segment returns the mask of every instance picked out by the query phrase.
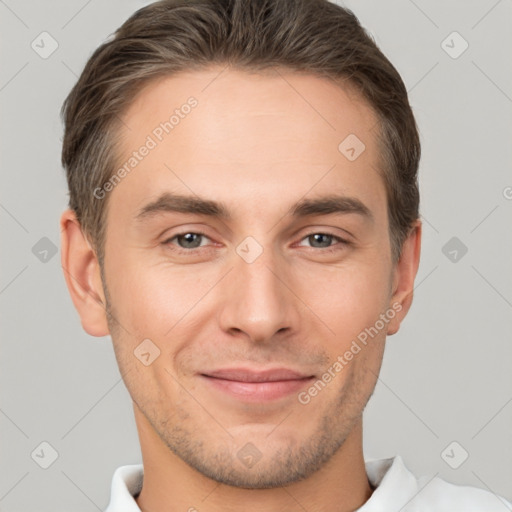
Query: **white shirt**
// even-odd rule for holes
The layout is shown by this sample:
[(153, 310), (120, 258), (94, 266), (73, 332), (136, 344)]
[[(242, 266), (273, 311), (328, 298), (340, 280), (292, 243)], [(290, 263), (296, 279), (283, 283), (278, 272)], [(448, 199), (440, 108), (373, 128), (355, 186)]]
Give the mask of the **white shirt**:
[[(400, 456), (394, 458), (366, 461), (366, 471), (370, 482), (376, 488), (370, 498), (357, 512), (512, 512), (512, 503), (489, 491), (474, 487), (456, 485), (445, 481), (438, 477), (425, 477), (416, 478), (405, 466)], [(134, 498), (141, 491), (143, 478), (143, 464), (120, 466), (113, 475), (110, 502), (105, 512), (141, 512)]]

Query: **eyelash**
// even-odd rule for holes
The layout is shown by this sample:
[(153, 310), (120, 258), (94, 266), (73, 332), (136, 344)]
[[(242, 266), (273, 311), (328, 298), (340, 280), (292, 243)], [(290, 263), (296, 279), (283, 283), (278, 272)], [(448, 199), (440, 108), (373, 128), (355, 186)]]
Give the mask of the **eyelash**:
[[(328, 254), (342, 250), (342, 248), (336, 246), (339, 244), (346, 246), (350, 245), (350, 242), (332, 233), (321, 231), (316, 232), (313, 232), (304, 236), (300, 241), (302, 241), (314, 235), (319, 234), (333, 238), (333, 239), (339, 243), (333, 246), (325, 248), (319, 248), (311, 247), (311, 249), (316, 249)], [(172, 250), (180, 254), (190, 254), (204, 247), (202, 246), (190, 249), (185, 249), (170, 243), (174, 240), (181, 236), (188, 234), (198, 235), (205, 238), (210, 239), (205, 233), (198, 231), (184, 231), (176, 234), (172, 237), (164, 241), (163, 244), (169, 246), (174, 245)]]

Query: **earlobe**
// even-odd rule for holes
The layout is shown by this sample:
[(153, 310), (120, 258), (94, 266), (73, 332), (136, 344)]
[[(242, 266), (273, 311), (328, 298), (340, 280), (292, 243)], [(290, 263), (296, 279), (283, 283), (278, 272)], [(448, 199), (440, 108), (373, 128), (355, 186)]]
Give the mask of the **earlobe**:
[(396, 265), (394, 272), (392, 294), (390, 306), (397, 311), (396, 316), (389, 322), (387, 334), (392, 335), (398, 332), (400, 325), (410, 308), (413, 298), (414, 283), (419, 265), (421, 248), (421, 238), (422, 228), (421, 221), (418, 219), (411, 228), (409, 235), (403, 244), (400, 258)]
[(61, 262), (67, 286), (73, 302), (81, 319), (82, 326), (87, 333), (93, 336), (105, 336), (109, 334), (106, 310), (106, 304), (98, 260), (95, 252), (84, 234), (78, 221), (73, 211), (67, 210), (62, 214), (60, 223), (61, 233)]

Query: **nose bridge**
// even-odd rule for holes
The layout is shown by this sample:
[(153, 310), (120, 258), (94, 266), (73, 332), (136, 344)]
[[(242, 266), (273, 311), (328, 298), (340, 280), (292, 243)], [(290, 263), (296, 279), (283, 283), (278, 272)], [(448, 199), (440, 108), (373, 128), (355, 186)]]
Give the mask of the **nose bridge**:
[(247, 288), (243, 294), (247, 303), (253, 302), (257, 304), (261, 302), (267, 302), (270, 307), (272, 302), (279, 303), (283, 290), (282, 291), (283, 284), (276, 276), (280, 274), (276, 264), (276, 255), (272, 254), (271, 250), (267, 249), (252, 262), (241, 259), (236, 265), (238, 276), (240, 280), (240, 286)]
[(233, 260), (234, 267), (230, 275), (230, 289), (225, 302), (221, 316), (222, 328), (228, 330), (243, 331), (252, 341), (264, 341), (271, 338), (279, 331), (288, 328), (295, 328), (294, 324), (297, 320), (294, 314), (293, 296), (281, 280), (285, 280), (284, 261), (269, 247), (263, 248), (256, 240), (249, 237), (236, 248)]

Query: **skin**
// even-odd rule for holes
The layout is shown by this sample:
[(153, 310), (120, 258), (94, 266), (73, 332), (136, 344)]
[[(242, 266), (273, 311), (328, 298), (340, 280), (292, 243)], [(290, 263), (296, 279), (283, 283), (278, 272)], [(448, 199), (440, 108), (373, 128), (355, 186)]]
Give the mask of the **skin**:
[[(411, 304), (420, 251), (421, 225), (417, 220), (403, 246), (400, 261), (392, 263), (384, 182), (378, 171), (380, 164), (375, 113), (354, 91), (323, 78), (284, 70), (259, 74), (216, 68), (185, 73), (152, 82), (140, 92), (124, 115), (119, 160), (122, 164), (171, 113), (193, 95), (199, 104), (109, 193), (103, 283), (97, 257), (71, 210), (62, 215), (62, 261), (69, 290), (85, 330), (96, 337), (110, 334), (121, 373), (132, 398), (145, 470), (143, 488), (136, 502), (144, 512), (194, 511), (352, 511), (367, 501), (373, 492), (365, 472), (362, 445), (362, 412), (374, 389), (382, 359), (386, 336), (396, 333)], [(377, 335), (307, 404), (299, 403), (296, 392), (273, 401), (246, 404), (213, 388), (199, 374), (208, 370), (239, 366), (247, 368), (288, 367), (319, 378), (359, 335), (395, 304), (401, 308)], [(231, 215), (230, 221), (195, 213), (159, 212), (136, 219), (138, 212), (166, 191), (223, 202)], [(293, 218), (288, 211), (298, 200), (319, 198), (334, 193), (357, 198), (370, 210), (371, 218), (353, 212)], [(355, 161), (349, 161), (337, 148), (348, 134), (355, 134), (367, 147)], [(133, 353), (143, 339), (151, 339), (161, 354), (147, 367)], [(249, 235), (258, 242), (263, 252), (250, 264), (237, 253), (237, 247)], [(261, 457), (251, 468), (244, 465), (236, 455), (250, 441)], [(197, 233), (196, 246), (176, 234)], [(332, 234), (333, 238), (315, 239), (314, 233)]]

